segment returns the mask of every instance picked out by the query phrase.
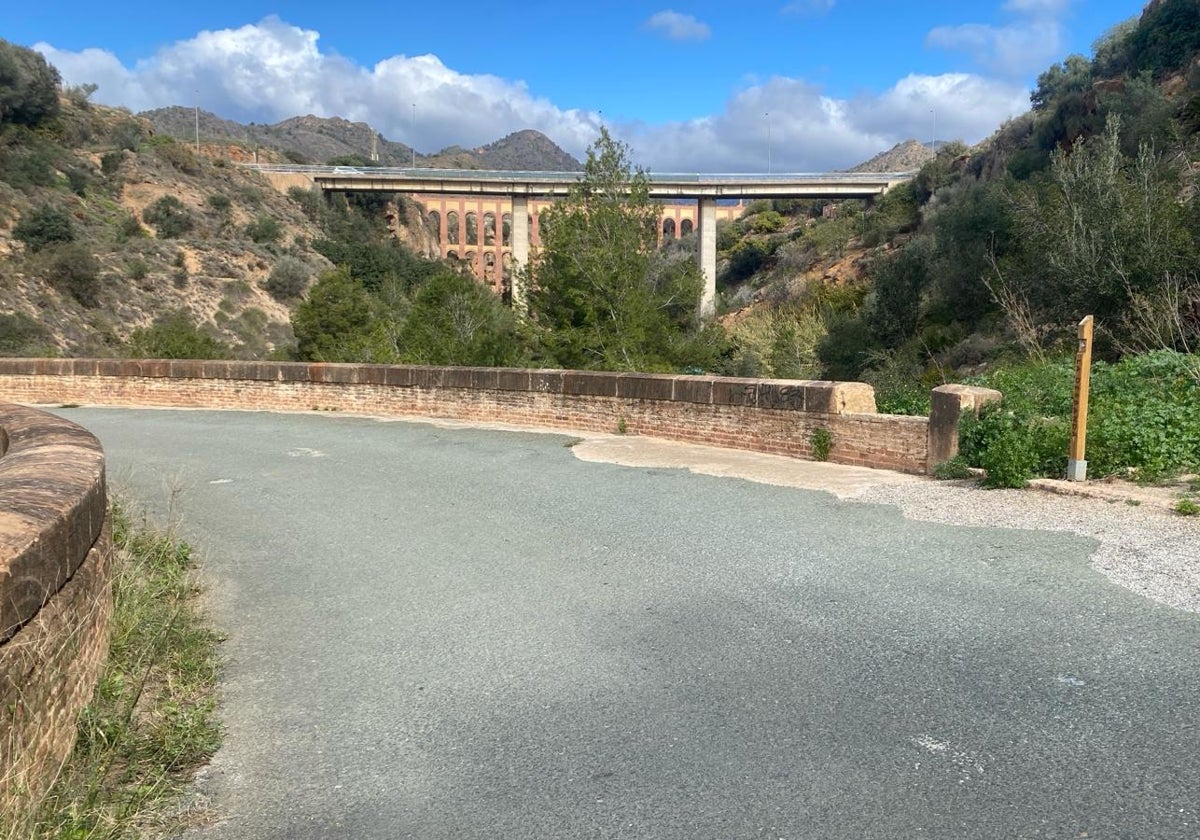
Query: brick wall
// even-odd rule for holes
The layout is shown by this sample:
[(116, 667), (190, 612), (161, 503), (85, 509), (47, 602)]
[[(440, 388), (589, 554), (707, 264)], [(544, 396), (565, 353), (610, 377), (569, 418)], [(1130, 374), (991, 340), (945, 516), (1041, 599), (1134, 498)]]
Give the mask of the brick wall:
[(111, 539), (107, 529), (103, 454), (97, 439), (75, 424), (28, 408), (0, 403), (0, 708), (0, 824), (15, 827), (43, 795), (74, 744), (78, 714), (90, 698), (107, 650), (107, 635), (112, 606), (110, 576)]
[(806, 458), (812, 457), (810, 435), (819, 426), (831, 432), (830, 462), (924, 473), (928, 465), (930, 419), (876, 414), (873, 389), (867, 384), (546, 370), (248, 362), (213, 362), (154, 360), (0, 359), (0, 397), (14, 401), (300, 411), (317, 409), (386, 416), (423, 416), (593, 431), (630, 433)]

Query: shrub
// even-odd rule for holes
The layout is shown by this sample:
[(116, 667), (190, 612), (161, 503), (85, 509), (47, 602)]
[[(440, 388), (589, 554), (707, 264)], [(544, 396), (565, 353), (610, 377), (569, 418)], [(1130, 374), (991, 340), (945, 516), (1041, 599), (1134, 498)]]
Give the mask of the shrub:
[(37, 252), (49, 245), (74, 241), (75, 235), (74, 226), (70, 216), (63, 208), (44, 204), (23, 215), (13, 229), (13, 236), (25, 244), (30, 251)]
[(290, 257), (286, 257), (275, 264), (265, 284), (266, 290), (277, 300), (284, 301), (300, 297), (303, 293), (311, 276), (310, 268), (300, 260)]
[(144, 139), (144, 132), (142, 126), (134, 120), (130, 119), (122, 122), (113, 129), (111, 136), (112, 141), (119, 150), (126, 150), (136, 152)]
[(231, 207), (231, 201), (229, 197), (220, 193), (217, 193), (207, 196), (206, 203), (209, 207), (218, 212), (223, 214), (228, 212)]
[(64, 92), (68, 100), (76, 107), (82, 110), (87, 110), (90, 106), (90, 98), (99, 87), (97, 83), (87, 83), (79, 85), (73, 85), (66, 88)]
[(183, 145), (176, 143), (172, 138), (164, 138), (167, 142), (155, 145), (154, 154), (161, 160), (169, 164), (177, 170), (185, 174), (194, 176), (200, 174), (201, 170), (199, 162), (191, 149)]
[(935, 478), (942, 480), (961, 480), (973, 477), (973, 473), (965, 457), (960, 454), (936, 465), (933, 472)]
[(26, 356), (45, 355), (47, 346), (51, 343), (51, 336), (46, 327), (24, 313), (0, 313), (0, 356)]
[(261, 215), (245, 227), (245, 234), (254, 242), (260, 244), (277, 242), (282, 234), (282, 228), (278, 220), (270, 216)]
[(309, 189), (293, 186), (288, 189), (287, 194), (290, 199), (297, 204), (308, 219), (312, 221), (322, 221), (326, 207), (322, 194), (318, 188)]
[(126, 213), (117, 223), (116, 231), (118, 241), (123, 242), (131, 238), (138, 238), (146, 236), (146, 232), (135, 214), (131, 213)]
[(54, 148), (32, 131), (24, 130), (8, 130), (0, 145), (0, 180), (18, 189), (27, 190), (34, 187), (49, 187), (55, 183), (56, 155)]
[(1181, 515), (1190, 516), (1200, 515), (1200, 506), (1195, 501), (1185, 498), (1180, 500), (1174, 505), (1174, 510)]
[(752, 226), (753, 231), (757, 233), (772, 233), (778, 231), (783, 227), (785, 222), (783, 217), (777, 212), (773, 210), (768, 210), (753, 217)]
[(982, 449), (978, 454), (978, 462), (985, 471), (984, 485), (991, 488), (1020, 488), (1026, 486), (1033, 474), (1037, 459), (1033, 447), (1033, 441), (1027, 427), (1011, 412), (996, 411), (981, 419), (980, 428), (984, 437)]
[(763, 268), (772, 252), (770, 246), (766, 243), (753, 240), (740, 241), (729, 253), (729, 261), (723, 274), (720, 279), (723, 286), (734, 285), (744, 281)]
[(96, 257), (81, 244), (68, 243), (58, 245), (46, 251), (43, 266), (43, 275), (54, 286), (72, 297), (85, 307), (93, 307), (98, 304), (101, 287), (99, 276), (100, 265)]
[(144, 209), (142, 213), (143, 220), (155, 227), (157, 234), (160, 238), (178, 238), (192, 230), (194, 226), (194, 222), (188, 210), (179, 199), (172, 195), (165, 195)]
[[(1200, 467), (1200, 392), (1193, 377), (1195, 357), (1169, 351), (1127, 357), (1117, 364), (1095, 363), (1092, 374), (1087, 451), (1090, 472), (1095, 475), (1111, 475), (1133, 470), (1139, 479), (1150, 481)], [(1069, 438), (1074, 374), (1071, 362), (1056, 361), (1047, 363), (1031, 363), (999, 369), (977, 382), (1001, 390), (1005, 395), (1005, 422), (987, 411), (977, 422), (966, 422), (961, 438), (962, 448), (973, 464), (986, 467), (982, 456), (1005, 423), (1025, 429), (1035, 474), (1055, 476), (1064, 472)]]
[(69, 187), (73, 193), (81, 197), (85, 195), (91, 179), (87, 171), (76, 167), (72, 167), (66, 170), (66, 175)]
[(229, 358), (231, 354), (229, 347), (206, 332), (194, 323), (185, 311), (181, 310), (160, 317), (149, 327), (134, 330), (125, 349), (129, 357), (138, 358), (217, 359)]
[(146, 261), (142, 257), (137, 257), (130, 261), (127, 267), (127, 273), (129, 278), (136, 281), (144, 279), (149, 274), (149, 267)]
[(124, 159), (124, 153), (121, 151), (111, 151), (103, 154), (100, 160), (102, 174), (109, 176), (116, 173), (119, 169)]

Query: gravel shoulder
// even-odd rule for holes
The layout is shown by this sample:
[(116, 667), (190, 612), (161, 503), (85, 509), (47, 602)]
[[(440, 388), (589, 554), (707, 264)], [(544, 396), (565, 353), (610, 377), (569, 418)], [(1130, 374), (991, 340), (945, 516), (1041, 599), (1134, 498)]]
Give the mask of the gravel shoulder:
[(755, 482), (831, 492), (841, 499), (896, 506), (907, 519), (945, 524), (1070, 532), (1096, 541), (1089, 563), (1113, 582), (1164, 605), (1191, 612), (1200, 612), (1200, 518), (1180, 516), (1171, 510), (1180, 493), (1175, 487), (1144, 487), (1123, 482), (1099, 481), (1080, 482), (1037, 480), (1026, 490), (986, 490), (973, 481), (943, 481), (897, 473), (684, 444), (641, 437), (589, 436), (572, 449), (580, 459), (633, 466), (685, 468), (700, 474), (737, 477)]

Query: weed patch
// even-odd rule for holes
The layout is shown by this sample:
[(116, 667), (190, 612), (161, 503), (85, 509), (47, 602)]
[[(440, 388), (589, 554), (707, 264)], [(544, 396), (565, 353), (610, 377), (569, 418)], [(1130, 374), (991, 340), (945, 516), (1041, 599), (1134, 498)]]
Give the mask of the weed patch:
[(113, 590), (114, 610), (109, 656), (92, 700), (80, 717), (76, 748), (38, 812), (21, 823), (0, 827), (0, 838), (131, 838), (174, 835), (189, 823), (188, 813), (165, 813), (165, 809), (189, 781), (192, 771), (210, 758), (219, 745), (221, 733), (215, 715), (219, 639), (199, 609), (191, 549), (170, 530), (158, 530), (133, 517), (120, 502), (110, 507), (115, 551)]

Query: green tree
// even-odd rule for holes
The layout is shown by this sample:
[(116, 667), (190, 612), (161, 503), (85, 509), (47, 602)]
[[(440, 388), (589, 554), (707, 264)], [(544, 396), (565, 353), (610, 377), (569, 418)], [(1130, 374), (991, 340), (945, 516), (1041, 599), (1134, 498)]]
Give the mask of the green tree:
[(1195, 266), (1196, 246), (1188, 228), (1186, 210), (1177, 199), (1177, 180), (1145, 145), (1135, 160), (1121, 155), (1118, 118), (1110, 118), (1102, 135), (1078, 143), (1069, 151), (1055, 151), (1049, 178), (1017, 186), (1014, 213), (1023, 240), (1024, 254), (1019, 261), (1001, 262), (991, 281), (998, 298), (1012, 292), (1028, 301), (1033, 315), (1042, 322), (1075, 323), (1083, 314), (1094, 313), (1111, 332), (1135, 296), (1152, 293), (1170, 277), (1188, 275)]
[(487, 366), (516, 366), (524, 360), (524, 350), (518, 335), (516, 319), (511, 310), (502, 303), (496, 295), (471, 278), (449, 273), (436, 276), (423, 285), (413, 299), (411, 309), (399, 333), (398, 344), (402, 361), (419, 364)]
[(1061, 63), (1054, 64), (1038, 77), (1036, 87), (1031, 96), (1031, 104), (1035, 110), (1043, 110), (1065, 95), (1082, 93), (1091, 86), (1091, 64), (1083, 55), (1074, 54), (1069, 56)]
[(300, 358), (311, 361), (388, 363), (396, 361), (395, 346), (389, 335), (387, 319), (378, 302), (347, 271), (340, 269), (323, 274), (311, 288), (306, 299), (296, 306), (292, 318), (293, 331), (296, 337)]
[(532, 264), (529, 300), (530, 323), (547, 356), (560, 366), (620, 370), (668, 370), (708, 363), (697, 312), (702, 282), (697, 264), (680, 262), (650, 276), (661, 208), (650, 198), (648, 177), (643, 170), (631, 167), (627, 146), (615, 140), (603, 128), (600, 137), (588, 150), (584, 176), (565, 199), (543, 215), (542, 248)]
[(7, 123), (34, 125), (59, 113), (58, 91), (61, 81), (58, 71), (38, 52), (0, 39), (0, 125)]

